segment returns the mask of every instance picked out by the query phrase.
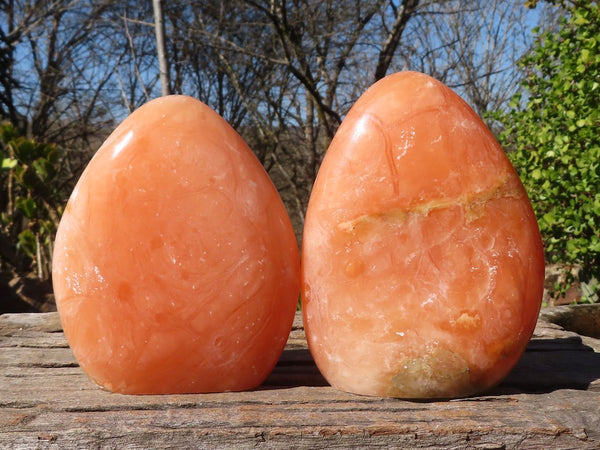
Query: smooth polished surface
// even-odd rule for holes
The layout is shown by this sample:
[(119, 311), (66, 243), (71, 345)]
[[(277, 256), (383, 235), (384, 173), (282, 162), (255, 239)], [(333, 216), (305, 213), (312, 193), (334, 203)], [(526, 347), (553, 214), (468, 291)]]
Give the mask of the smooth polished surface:
[(159, 98), (138, 109), (114, 131), (87, 166), (69, 201), (57, 232), (53, 263), (53, 284), (62, 324), (70, 345), (83, 370), (103, 388), (122, 393), (184, 393), (252, 389), (261, 383), (274, 367), (284, 347), (291, 327), (299, 292), (299, 258), (296, 240), (282, 201), (264, 169), (241, 138), (216, 112), (197, 100), (182, 95)]
[(384, 78), (369, 89), (353, 106), (330, 145), (314, 186), (307, 213), (303, 239), (303, 311), (309, 347), (319, 369), (335, 388), (359, 394), (412, 398), (457, 397), (479, 393), (499, 383), (519, 359), (533, 331), (541, 302), (544, 274), (544, 255), (536, 219), (520, 180), (495, 138), (475, 113), (454, 92), (433, 78), (414, 72), (401, 72)]

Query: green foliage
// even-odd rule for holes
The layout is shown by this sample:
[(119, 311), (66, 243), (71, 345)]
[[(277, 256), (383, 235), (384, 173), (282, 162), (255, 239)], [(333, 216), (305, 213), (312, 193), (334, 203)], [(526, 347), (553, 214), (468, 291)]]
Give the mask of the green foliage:
[[(582, 282), (597, 276), (600, 265), (600, 128), (600, 11), (596, 1), (581, 1), (568, 6), (559, 31), (554, 34), (538, 34), (537, 46), (521, 63), (526, 72), (522, 92), (513, 97), (508, 111), (494, 116), (506, 127), (499, 139), (510, 152), (509, 156), (517, 169), (532, 201), (545, 242), (547, 256), (552, 262), (564, 264), (570, 274), (569, 267), (581, 267)], [(563, 293), (574, 279), (571, 275), (565, 285), (556, 287)]]
[(2, 196), (0, 200), (0, 271), (9, 271), (15, 274), (23, 275), (33, 271), (39, 279), (44, 280), (49, 278), (51, 271), (51, 261), (52, 245), (62, 209), (62, 198), (59, 194), (58, 177), (60, 166), (59, 153), (54, 145), (41, 143), (19, 136), (15, 128), (10, 124), (0, 124), (0, 180)]
[[(540, 3), (540, 0), (527, 0), (524, 2), (524, 6), (528, 8), (533, 9)], [(568, 0), (545, 0), (546, 3), (558, 4), (564, 6)]]

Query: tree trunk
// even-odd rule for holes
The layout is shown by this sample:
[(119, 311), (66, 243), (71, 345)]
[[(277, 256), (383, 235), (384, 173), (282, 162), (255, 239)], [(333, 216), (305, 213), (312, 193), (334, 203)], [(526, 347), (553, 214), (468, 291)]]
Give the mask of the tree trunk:
[(170, 94), (170, 80), (165, 39), (165, 26), (161, 0), (153, 0), (153, 6), (155, 22), (155, 30), (160, 77), (161, 89), (161, 95), (165, 96)]
[(400, 5), (395, 9), (396, 17), (393, 25), (379, 55), (377, 66), (375, 72), (375, 81), (377, 81), (385, 76), (390, 65), (407, 23), (414, 13), (419, 4), (419, 0), (403, 0)]

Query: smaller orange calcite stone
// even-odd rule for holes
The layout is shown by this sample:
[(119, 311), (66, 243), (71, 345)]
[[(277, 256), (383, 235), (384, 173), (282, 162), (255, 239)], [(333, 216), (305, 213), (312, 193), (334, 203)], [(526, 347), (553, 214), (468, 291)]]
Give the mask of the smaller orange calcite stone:
[(304, 228), (302, 262), (302, 297), (305, 326), (310, 350), (322, 374), (335, 388), (360, 394), (412, 398), (446, 398), (477, 394), (499, 383), (519, 359), (532, 334), (541, 303), (544, 274), (544, 258), (539, 229), (530, 203), (516, 172), (490, 131), (468, 105), (447, 87), (427, 75), (403, 71), (380, 80), (357, 101), (341, 125), (326, 154), (311, 195)]
[(209, 392), (255, 388), (267, 377), (279, 358), (291, 328), (299, 292), (299, 257), (296, 239), (284, 205), (264, 169), (238, 134), (215, 112), (199, 101), (186, 96), (171, 96), (153, 100), (133, 113), (112, 133), (88, 165), (74, 189), (58, 229), (53, 260), (53, 281), (58, 311), (68, 341), (83, 370), (100, 385), (114, 392), (141, 394)]

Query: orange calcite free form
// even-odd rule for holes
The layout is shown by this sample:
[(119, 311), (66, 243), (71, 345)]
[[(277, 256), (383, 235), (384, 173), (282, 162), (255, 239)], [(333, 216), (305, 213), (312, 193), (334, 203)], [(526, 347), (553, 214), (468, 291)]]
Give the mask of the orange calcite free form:
[(376, 82), (353, 106), (330, 145), (312, 191), (304, 227), (302, 262), (303, 313), (310, 350), (321, 372), (335, 388), (359, 394), (411, 398), (447, 398), (477, 394), (499, 383), (519, 359), (533, 332), (541, 302), (544, 273), (544, 256), (538, 227), (530, 202), (514, 169), (490, 131), (462, 99), (437, 80), (416, 72), (400, 72)]
[(53, 261), (53, 281), (58, 311), (69, 343), (83, 370), (96, 382), (110, 391), (135, 394), (212, 392), (255, 388), (266, 378), (278, 360), (290, 332), (299, 292), (299, 254), (292, 226), (279, 195), (258, 160), (236, 132), (218, 114), (199, 101), (186, 96), (170, 96), (151, 101), (130, 115), (109, 137), (85, 169), (67, 205), (57, 233)]

